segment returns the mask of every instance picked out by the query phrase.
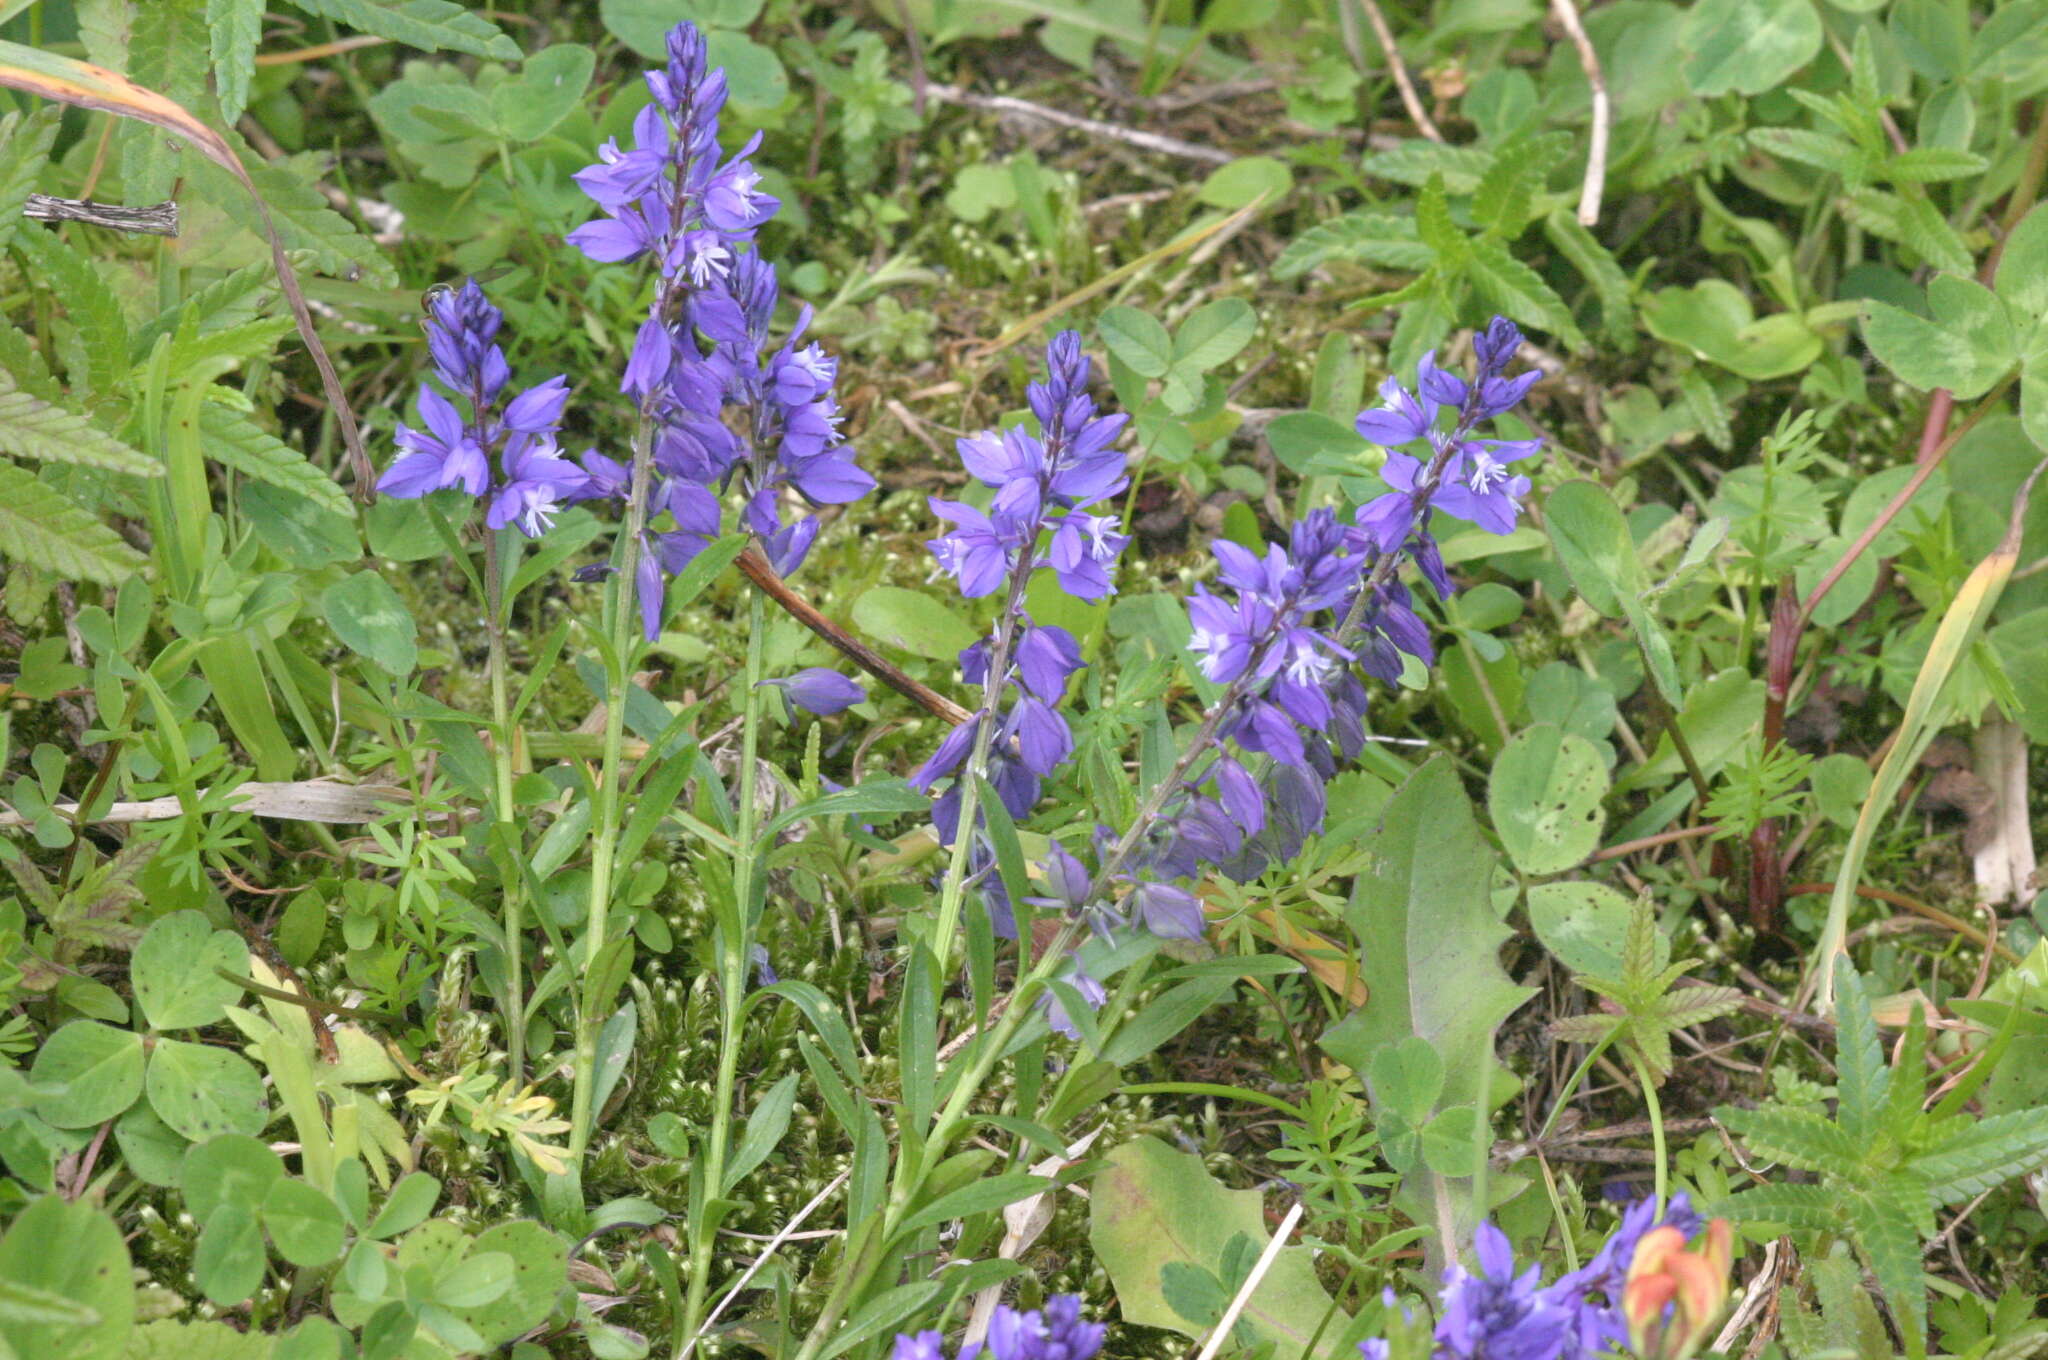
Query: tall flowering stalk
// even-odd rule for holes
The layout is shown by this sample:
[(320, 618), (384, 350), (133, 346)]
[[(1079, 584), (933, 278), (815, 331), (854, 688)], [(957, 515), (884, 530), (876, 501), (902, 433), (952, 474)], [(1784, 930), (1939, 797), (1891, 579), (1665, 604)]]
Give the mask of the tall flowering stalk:
[[(377, 483), (379, 492), (403, 500), (450, 488), (487, 501), (484, 580), (494, 743), (494, 819), (515, 848), (518, 842), (513, 793), (517, 735), (508, 696), (506, 565), (518, 552), (513, 530), (531, 539), (544, 535), (559, 507), (586, 494), (590, 478), (560, 453), (556, 437), (569, 390), (559, 375), (501, 402), (511, 371), (496, 338), (504, 320), (473, 279), (458, 287), (437, 289), (428, 300), (426, 330), (434, 374), (469, 410), (468, 418), (432, 384), (422, 384), (415, 400), (422, 428), (399, 425), (394, 442), (402, 452)], [(517, 1085), (524, 1068), (523, 882), (515, 874), (502, 884), (507, 986), (502, 1002), (510, 1079)]]
[(933, 807), (941, 842), (953, 847), (932, 944), (943, 977), (965, 892), (971, 880), (989, 878), (995, 859), (981, 837), (979, 807), (983, 787), (992, 788), (1012, 818), (1026, 817), (1039, 798), (1043, 780), (1072, 755), (1072, 734), (1058, 707), (1071, 676), (1082, 667), (1079, 644), (1065, 629), (1032, 621), (1024, 601), (1033, 574), (1050, 570), (1066, 594), (1097, 601), (1112, 593), (1115, 562), (1127, 542), (1114, 517), (1091, 512), (1126, 487), (1125, 456), (1112, 446), (1127, 418), (1101, 414), (1087, 388), (1090, 365), (1077, 332), (1058, 334), (1046, 351), (1048, 378), (1027, 388), (1027, 400), (1040, 429), (988, 430), (957, 444), (968, 473), (996, 493), (986, 514), (960, 502), (932, 498), (931, 510), (954, 527), (928, 545), (936, 561), (969, 599), (1000, 593), (1003, 601), (990, 635), (960, 653), (963, 675), (985, 695), (971, 719), (953, 730), (910, 781), (928, 793), (941, 778), (956, 776)]
[[(609, 143), (575, 180), (605, 214), (567, 238), (595, 261), (650, 261), (656, 274), (652, 305), (636, 333), (620, 384), (639, 414), (629, 467), (597, 454), (584, 460), (596, 493), (624, 501), (609, 615), (612, 658), (589, 911), (587, 963), (595, 964), (605, 944), (618, 826), (619, 760), (626, 689), (638, 643), (658, 636), (665, 607), (665, 574), (682, 571), (722, 531), (726, 496), (739, 500), (739, 524), (784, 575), (800, 568), (819, 530), (812, 507), (858, 500), (876, 485), (840, 437), (835, 360), (802, 337), (812, 314), (807, 306), (779, 346), (770, 336), (780, 296), (776, 270), (753, 250), (753, 234), (778, 208), (749, 161), (760, 137), (721, 160), (717, 128), (727, 93), (724, 71), (709, 69), (703, 37), (685, 22), (668, 34), (666, 65), (645, 75), (652, 103), (635, 118), (631, 150)], [(718, 950), (723, 1032), (709, 1135), (701, 1154), (704, 1193), (690, 1215), (691, 1261), (683, 1335), (693, 1336), (702, 1317), (731, 1135), (739, 1039), (759, 894), (757, 774), (767, 612), (761, 592), (749, 588), (730, 909), (719, 917)], [(587, 1004), (580, 1018), (573, 1150), (581, 1152), (590, 1137), (590, 1095), (600, 1014)], [(814, 677), (801, 687), (806, 698), (818, 688)]]

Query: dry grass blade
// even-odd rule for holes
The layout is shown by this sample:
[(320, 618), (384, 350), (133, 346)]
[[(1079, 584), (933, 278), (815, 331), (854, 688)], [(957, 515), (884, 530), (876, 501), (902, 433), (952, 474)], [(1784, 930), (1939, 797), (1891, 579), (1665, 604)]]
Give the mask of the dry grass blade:
[[(232, 791), (236, 812), (284, 820), (340, 824), (364, 823), (386, 815), (390, 805), (409, 803), (411, 795), (401, 787), (379, 784), (351, 785), (317, 779), (292, 782), (245, 782)], [(114, 803), (89, 820), (93, 825), (168, 820), (184, 815), (186, 808), (176, 796), (141, 801)], [(16, 812), (0, 811), (0, 827), (23, 826), (28, 821)], [(55, 803), (52, 810), (68, 817), (77, 812), (75, 803)]]
[(2005, 537), (1973, 570), (1942, 617), (1906, 703), (1904, 713), (1853, 830), (1831, 894), (1827, 919), (1816, 953), (1821, 1013), (1833, 1013), (1835, 961), (1845, 946), (1848, 914), (1877, 825), (1891, 808), (1903, 783), (1939, 730), (1945, 716), (1940, 701), (1968, 649), (1982, 629), (2017, 564), (2022, 536), (2022, 523), (2034, 483), (2048, 467), (2048, 459), (2035, 467), (2016, 495)]
[(105, 68), (0, 40), (0, 85), (39, 97), (149, 123), (190, 141), (206, 156), (234, 176), (249, 193), (271, 251), (272, 261), (300, 334), (320, 374), (324, 392), (335, 415), (348, 453), (359, 499), (366, 505), (374, 500), (372, 469), (353, 415), (335, 369), (320, 340), (297, 276), (284, 251), (268, 209), (238, 158), (220, 134), (176, 102)]

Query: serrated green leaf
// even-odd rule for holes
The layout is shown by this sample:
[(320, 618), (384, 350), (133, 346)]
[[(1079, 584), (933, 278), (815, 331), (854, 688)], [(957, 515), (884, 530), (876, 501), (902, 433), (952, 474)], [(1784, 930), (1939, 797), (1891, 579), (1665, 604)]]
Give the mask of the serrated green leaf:
[(1957, 1203), (2048, 1164), (2048, 1108), (2038, 1107), (1980, 1119), (1958, 1119), (1959, 1132), (1912, 1160), (1913, 1171), (1929, 1180), (1929, 1193), (1943, 1203)]
[(173, 340), (166, 364), (169, 383), (208, 382), (254, 359), (268, 355), (282, 337), (294, 331), (295, 321), (289, 314), (250, 320), (236, 325), (200, 332), (196, 326), (181, 329)]
[(160, 314), (135, 330), (132, 353), (147, 354), (159, 336), (176, 336), (182, 328), (190, 327), (203, 336), (257, 319), (265, 294), (276, 290), (275, 275), (268, 260), (235, 270), (218, 280), (187, 295), (176, 308)]
[(14, 378), (19, 389), (52, 404), (64, 404), (65, 396), (62, 386), (50, 372), (40, 350), (22, 330), (0, 319), (0, 366)]
[(100, 429), (86, 417), (47, 402), (19, 389), (12, 374), (0, 369), (0, 452), (16, 458), (96, 467), (133, 476), (152, 477), (164, 475), (163, 465)]
[(1908, 1351), (1912, 1354), (1923, 1354), (1927, 1320), (1927, 1291), (1924, 1287), (1919, 1236), (1914, 1227), (1912, 1213), (1900, 1202), (1905, 1193), (1889, 1193), (1884, 1187), (1847, 1196), (1844, 1202), (1858, 1245), (1907, 1335)]
[(209, 32), (211, 58), (223, 124), (232, 125), (239, 119), (246, 105), (257, 45), (261, 35), (264, 0), (208, 0), (206, 19)]
[(1415, 217), (1417, 235), (1438, 257), (1449, 261), (1462, 257), (1465, 238), (1451, 217), (1444, 180), (1441, 174), (1433, 174), (1424, 185), (1416, 200)]
[(1752, 130), (1747, 137), (1753, 146), (1780, 159), (1793, 161), (1838, 176), (1851, 183), (1867, 182), (1872, 168), (1868, 157), (1854, 145), (1836, 136), (1807, 129), (1784, 127), (1766, 127)]
[(1537, 272), (1514, 257), (1505, 245), (1487, 236), (1468, 241), (1463, 274), (1484, 305), (1524, 325), (1553, 333), (1572, 350), (1584, 349), (1585, 339), (1562, 300)]
[(1885, 165), (1885, 175), (1895, 183), (1930, 183), (1965, 178), (1982, 173), (1988, 164), (1984, 158), (1968, 151), (1938, 147), (1922, 147), (1895, 154)]
[(0, 119), (0, 251), (4, 251), (22, 222), (21, 210), (47, 162), (61, 119), (61, 107), (49, 104), (31, 114), (11, 113)]
[(1414, 219), (1375, 212), (1353, 212), (1313, 226), (1290, 241), (1272, 267), (1276, 279), (1294, 279), (1332, 260), (1345, 259), (1402, 270), (1427, 269), (1435, 254), (1418, 239)]
[[(1816, 1185), (1785, 1184), (1757, 1186), (1744, 1190), (1714, 1207), (1715, 1212), (1740, 1222), (1780, 1222), (1797, 1230), (1820, 1232), (1839, 1232), (1842, 1226), (1842, 1198), (1836, 1193)], [(1718, 1114), (1727, 1114), (1725, 1106)]]
[[(136, 84), (163, 96), (184, 110), (198, 110), (205, 100), (208, 40), (204, 0), (159, 0), (152, 4), (134, 6), (123, 73)], [(177, 178), (189, 168), (187, 162), (203, 158), (185, 156), (181, 148), (167, 144), (160, 129), (125, 117), (117, 126), (121, 187), (130, 202), (147, 203), (171, 199)]]
[(1838, 203), (1846, 220), (1872, 234), (1903, 245), (1934, 267), (1955, 275), (1966, 275), (1974, 271), (1974, 262), (1966, 243), (1926, 199), (1906, 197), (1873, 188), (1849, 191)]
[(1685, 1028), (1712, 1020), (1741, 1009), (1745, 997), (1738, 989), (1714, 986), (1689, 988), (1670, 994), (1661, 1013), (1665, 1024), (1672, 1028)]
[(1568, 207), (1559, 206), (1544, 218), (1544, 234), (1594, 291), (1600, 305), (1602, 330), (1611, 339), (1626, 339), (1633, 333), (1633, 286), (1608, 249), (1576, 217)]
[(83, 372), (66, 371), (73, 386), (96, 398), (112, 394), (117, 382), (127, 375), (131, 341), (121, 305), (89, 258), (47, 229), (23, 230), (15, 242), (48, 295), (59, 299), (71, 324), (77, 328), (81, 341)]
[(446, 0), (291, 0), (299, 8), (317, 16), (334, 19), (358, 31), (430, 52), (449, 50), (505, 61), (518, 61), (522, 54), (517, 44), (493, 24), (461, 4)]
[(1867, 1146), (1854, 1140), (1841, 1125), (1813, 1112), (1770, 1104), (1754, 1109), (1725, 1108), (1717, 1113), (1722, 1123), (1738, 1135), (1755, 1156), (1810, 1170), (1840, 1172), (1860, 1164)]
[(301, 453), (269, 434), (244, 416), (218, 404), (208, 402), (200, 407), (200, 426), (203, 437), (202, 448), (207, 456), (247, 477), (279, 487), (343, 515), (352, 514), (351, 501), (332, 478), (313, 465)]
[[(274, 164), (254, 155), (231, 129), (221, 134), (244, 165), (257, 194), (268, 207), (278, 238), (287, 251), (308, 253), (314, 267), (326, 273), (344, 277), (360, 269), (362, 281), (374, 287), (389, 287), (397, 281), (389, 256), (347, 220), (334, 212), (312, 182), (318, 178), (319, 164), (315, 156), (291, 157)], [(238, 221), (248, 221), (248, 194), (231, 174), (210, 160), (196, 158), (184, 168), (189, 187)], [(249, 230), (260, 235), (258, 226), (251, 222)]]
[(62, 579), (114, 585), (146, 568), (147, 559), (92, 513), (73, 502), (15, 464), (0, 462), (0, 556), (52, 572)]
[(1458, 146), (1412, 138), (1394, 147), (1369, 153), (1361, 162), (1361, 169), (1366, 176), (1420, 188), (1433, 176), (1440, 176), (1446, 191), (1462, 195), (1474, 192), (1493, 158), (1492, 152), (1472, 147)]
[(1838, 975), (1840, 991), (1837, 1006), (1837, 1085), (1839, 1096), (1838, 1117), (1844, 1130), (1857, 1145), (1868, 1146), (1877, 1135), (1882, 1121), (1890, 1077), (1861, 977), (1845, 966)]

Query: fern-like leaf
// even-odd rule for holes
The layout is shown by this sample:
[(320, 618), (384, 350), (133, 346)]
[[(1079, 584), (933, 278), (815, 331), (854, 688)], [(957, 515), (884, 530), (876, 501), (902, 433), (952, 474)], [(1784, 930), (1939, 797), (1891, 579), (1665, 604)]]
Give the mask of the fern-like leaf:
[(52, 572), (61, 579), (114, 585), (145, 568), (147, 560), (88, 510), (64, 497), (24, 469), (12, 463), (0, 462), (0, 556)]
[(96, 467), (133, 476), (148, 477), (163, 476), (163, 465), (95, 426), (88, 418), (20, 389), (11, 373), (0, 369), (0, 452), (13, 457)]
[(1943, 1123), (1957, 1126), (1954, 1133), (1913, 1160), (1913, 1170), (1928, 1179), (1931, 1196), (1943, 1203), (1958, 1203), (2013, 1178), (2048, 1165), (2048, 1107), (2036, 1107), (1979, 1120), (1959, 1117)]
[(1837, 203), (1846, 221), (1872, 234), (1906, 247), (1927, 262), (1947, 272), (1967, 275), (1974, 271), (1974, 261), (1964, 241), (1924, 198), (1910, 198), (1880, 190), (1867, 188), (1849, 192)]
[(295, 322), (289, 314), (248, 321), (238, 325), (202, 333), (194, 326), (183, 327), (173, 340), (168, 360), (168, 372), (172, 383), (208, 382), (256, 358), (270, 354), (280, 338), (294, 330)]
[(1862, 1163), (1865, 1150), (1842, 1126), (1815, 1113), (1779, 1105), (1767, 1105), (1752, 1109), (1720, 1107), (1715, 1116), (1742, 1139), (1753, 1154), (1803, 1169), (1841, 1173)]
[(214, 402), (202, 403), (199, 421), (206, 455), (249, 478), (277, 486), (339, 514), (350, 515), (352, 508), (347, 496), (330, 476), (314, 466), (301, 454), (244, 417)]

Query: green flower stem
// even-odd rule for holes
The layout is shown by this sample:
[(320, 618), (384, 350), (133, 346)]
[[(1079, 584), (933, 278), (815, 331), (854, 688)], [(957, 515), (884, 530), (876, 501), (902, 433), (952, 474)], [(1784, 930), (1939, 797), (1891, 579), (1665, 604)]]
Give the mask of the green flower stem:
[(742, 699), (742, 748), (738, 777), (732, 884), (735, 909), (720, 935), (721, 1038), (708, 1141), (703, 1149), (706, 1204), (698, 1205), (689, 1228), (693, 1239), (682, 1335), (691, 1339), (679, 1354), (685, 1353), (701, 1331), (717, 1224), (707, 1202), (721, 1199), (731, 1136), (738, 1057), (742, 1044), (743, 1011), (754, 926), (753, 897), (758, 858), (757, 750), (760, 721), (760, 685), (765, 667), (766, 598), (758, 587), (748, 587), (748, 639)]
[[(1066, 923), (1029, 973), (1019, 983), (993, 1029), (972, 1048), (967, 1071), (956, 1083), (910, 1171), (899, 1175), (884, 1212), (880, 1230), (864, 1240), (859, 1258), (846, 1261), (824, 1306), (795, 1360), (816, 1360), (849, 1305), (858, 1297), (887, 1257), (887, 1249), (920, 1192), (925, 1175), (943, 1158), (945, 1149), (966, 1124), (969, 1104), (1030, 1012), (1030, 998), (1059, 967), (1080, 930), (1078, 922)], [(858, 1237), (858, 1225), (853, 1225), (848, 1242)]]
[(1652, 1076), (1639, 1054), (1632, 1047), (1628, 1053), (1642, 1089), (1652, 1133), (1654, 1162), (1654, 1192), (1660, 1216), (1667, 1202), (1668, 1178), (1668, 1164), (1665, 1135), (1660, 1103)]
[[(614, 554), (618, 568), (608, 582), (604, 623), (608, 643), (606, 709), (602, 755), (592, 823), (593, 847), (582, 966), (588, 979), (605, 946), (621, 816), (620, 785), (626, 699), (640, 642), (634, 596), (652, 474), (652, 435), (650, 419), (643, 410), (634, 438), (631, 488)], [(603, 1018), (595, 1013), (594, 998), (586, 993), (577, 1006), (569, 1153), (579, 1160), (588, 1146), (592, 1132), (597, 1043)]]
[[(496, 820), (517, 840), (513, 787), (514, 777), (515, 739), (509, 706), (503, 559), (509, 530), (485, 530), (485, 581), (487, 600), (488, 670), (496, 738), (494, 746)], [(502, 884), (507, 980), (507, 994), (498, 1000), (503, 1011), (510, 1080), (516, 1085), (523, 1083), (525, 1031), (522, 932), (523, 882), (516, 874)]]

